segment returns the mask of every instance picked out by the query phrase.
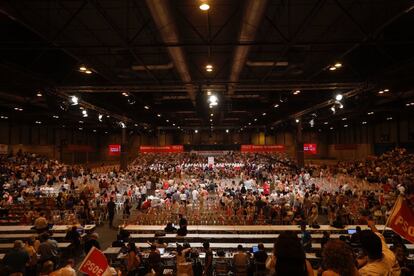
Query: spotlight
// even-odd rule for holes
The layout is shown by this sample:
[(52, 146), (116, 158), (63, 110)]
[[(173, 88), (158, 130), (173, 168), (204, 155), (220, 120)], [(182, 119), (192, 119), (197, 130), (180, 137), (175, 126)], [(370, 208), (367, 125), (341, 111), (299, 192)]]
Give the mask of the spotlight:
[(157, 117), (161, 117), (161, 114), (157, 114)]
[(208, 72), (212, 72), (213, 70), (213, 65), (209, 64), (208, 63), (205, 67), (206, 71)]
[(82, 109), (82, 113), (83, 117), (88, 117), (88, 114), (86, 109), (84, 109), (83, 111)]
[(39, 92), (41, 91), (37, 92), (36, 96), (38, 97), (42, 97), (43, 96), (41, 92)]
[(335, 127), (330, 127), (330, 130), (333, 130), (334, 128)]
[(279, 104), (275, 104), (274, 106), (275, 108), (279, 107)]
[(88, 70), (85, 66), (80, 66), (79, 71), (84, 72)]
[(175, 126), (175, 123), (171, 124), (174, 126)]
[(315, 121), (314, 123), (314, 119), (311, 119), (309, 122), (310, 126), (313, 127), (314, 127)]
[(265, 111), (263, 114), (262, 112), (262, 116), (266, 116), (266, 115)]
[(257, 119), (257, 118), (255, 118), (254, 120), (256, 123)]
[(341, 94), (337, 94), (335, 97), (335, 98), (337, 101), (341, 101), (343, 99), (343, 95)]
[(124, 122), (119, 122), (119, 124), (121, 127), (122, 128), (126, 128), (126, 126)]
[(86, 70), (85, 73), (88, 74), (92, 74), (92, 71), (90, 70)]
[(71, 96), (70, 101), (71, 99), (72, 105), (78, 105), (79, 102), (79, 98), (76, 96)]
[(199, 8), (203, 11), (208, 11), (210, 9), (210, 5), (206, 2), (204, 2), (200, 4)]
[(387, 117), (387, 120), (392, 120), (394, 118), (390, 117)]
[(198, 132), (197, 128), (196, 130), (194, 130), (195, 133), (199, 133)]
[(99, 122), (102, 122), (103, 115), (101, 114), (99, 114), (98, 117)]
[(339, 68), (343, 67), (342, 66), (342, 64), (338, 62), (336, 63), (335, 63), (334, 67)]
[(333, 106), (329, 109), (334, 113), (336, 112), (335, 106)]
[(126, 92), (122, 92), (122, 94), (123, 96), (128, 97), (130, 95)]
[(40, 121), (35, 121), (36, 124), (42, 124), (42, 122)]
[(363, 120), (362, 125), (366, 125), (367, 123), (368, 122), (364, 121)]
[(343, 109), (344, 105), (343, 107), (343, 104), (340, 104), (339, 107), (341, 109)]
[(212, 113), (209, 115), (212, 117), (215, 115)]
[(341, 119), (344, 121), (346, 121), (348, 119), (345, 117)]
[(298, 119), (296, 119), (295, 122), (298, 123), (301, 121)]
[(169, 123), (169, 120), (167, 118), (166, 122)]
[(332, 66), (328, 69), (331, 71), (335, 71), (337, 68), (338, 67)]
[(324, 125), (328, 125), (328, 122), (324, 122)]
[(82, 124), (85, 122), (81, 120), (80, 119), (79, 123)]
[(60, 117), (57, 115), (53, 115), (53, 118), (58, 119)]
[(211, 104), (216, 103), (217, 103), (218, 99), (219, 98), (215, 95), (210, 95), (212, 96), (209, 96), (208, 100)]
[(345, 123), (344, 128), (347, 128), (349, 126), (346, 124)]
[(297, 95), (301, 93), (301, 91), (299, 90), (297, 90), (293, 92), (293, 95)]
[(149, 106), (145, 105), (144, 108), (148, 110), (149, 110)]
[(208, 90), (207, 93), (208, 97), (209, 96), (212, 94), (210, 90)]
[(229, 133), (229, 129), (226, 129), (226, 133)]
[(96, 132), (96, 129), (93, 129), (93, 132)]
[(371, 111), (371, 112), (366, 113), (369, 115), (373, 115), (375, 113)]

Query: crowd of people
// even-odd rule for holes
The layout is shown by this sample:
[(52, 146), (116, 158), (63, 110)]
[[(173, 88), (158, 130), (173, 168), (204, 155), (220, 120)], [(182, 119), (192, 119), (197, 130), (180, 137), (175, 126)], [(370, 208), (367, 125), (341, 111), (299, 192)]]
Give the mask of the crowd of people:
[[(361, 224), (368, 217), (377, 223), (385, 224), (396, 198), (401, 195), (413, 200), (414, 156), (403, 149), (396, 149), (380, 156), (362, 161), (342, 162), (330, 165), (308, 165), (300, 169), (284, 154), (260, 154), (229, 152), (214, 156), (213, 162), (203, 155), (192, 153), (168, 154), (143, 154), (130, 164), (127, 171), (120, 171), (115, 166), (92, 169), (75, 165), (68, 165), (33, 154), (19, 152), (13, 155), (0, 156), (0, 216), (5, 217), (18, 213), (21, 224), (32, 224), (39, 234), (39, 240), (16, 241), (14, 248), (6, 257), (16, 254), (28, 270), (35, 268), (41, 271), (52, 263), (52, 269), (57, 268), (59, 251), (54, 240), (49, 237), (47, 230), (51, 224), (68, 224), (79, 225), (92, 223), (99, 224), (108, 221), (109, 227), (114, 227), (114, 218), (117, 212), (122, 212), (124, 223), (155, 224), (167, 224), (171, 227), (179, 215), (178, 235), (186, 235), (186, 224), (294, 224), (318, 228), (320, 224), (329, 224), (339, 228), (347, 224)], [(346, 250), (335, 250), (343, 245), (332, 241), (327, 244), (321, 259), (335, 266), (335, 261), (329, 262), (330, 252), (346, 254)], [(73, 252), (81, 251), (76, 227), (68, 232), (67, 240), (71, 242)], [(187, 248), (177, 249), (177, 264), (182, 262), (191, 251)], [(296, 252), (277, 252), (274, 262), (280, 267), (289, 262), (281, 261), (283, 254), (303, 254)], [(96, 235), (87, 235), (88, 246), (100, 247)], [(308, 245), (304, 231), (299, 247), (306, 252)], [(69, 271), (74, 261), (70, 258), (64, 265)], [(232, 263), (236, 266), (244, 256), (240, 255)], [(281, 235), (280, 243), (292, 237)], [(40, 256), (34, 265), (32, 255)], [(338, 273), (333, 267), (332, 271), (340, 275), (359, 275)], [(367, 257), (375, 261), (378, 254)], [(305, 262), (302, 268), (306, 271), (309, 264)], [(361, 264), (355, 262), (355, 273)], [(28, 258), (21, 253), (24, 248)], [(376, 235), (381, 241), (381, 236), (376, 231)], [(207, 261), (210, 254), (204, 254)]]

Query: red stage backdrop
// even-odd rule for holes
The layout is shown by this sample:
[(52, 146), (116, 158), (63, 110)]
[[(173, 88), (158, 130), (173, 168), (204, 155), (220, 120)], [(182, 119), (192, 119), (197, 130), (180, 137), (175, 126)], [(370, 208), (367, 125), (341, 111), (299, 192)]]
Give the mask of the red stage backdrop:
[(284, 145), (241, 145), (241, 152), (284, 152), (285, 150), (285, 149)]
[(112, 144), (108, 146), (108, 155), (111, 156), (119, 156), (121, 152), (121, 145), (119, 144)]
[(304, 144), (304, 153), (306, 154), (310, 154), (312, 155), (317, 154), (317, 144)]
[(179, 153), (184, 152), (184, 148), (183, 145), (173, 145), (169, 146), (140, 146), (139, 151), (142, 153)]

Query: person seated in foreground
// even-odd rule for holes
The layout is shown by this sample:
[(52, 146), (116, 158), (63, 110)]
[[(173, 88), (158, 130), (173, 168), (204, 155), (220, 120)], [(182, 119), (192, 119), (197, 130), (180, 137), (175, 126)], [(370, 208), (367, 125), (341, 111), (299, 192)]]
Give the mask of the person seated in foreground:
[(269, 258), (266, 262), (266, 268), (270, 269), (271, 275), (284, 275), (307, 276), (313, 276), (314, 274), (313, 269), (310, 263), (306, 258), (306, 255), (304, 250), (299, 239), (295, 233), (291, 232), (282, 232), (279, 236), (276, 242), (274, 252), (274, 256)]
[(359, 273), (361, 276), (382, 275), (401, 275), (401, 270), (394, 254), (388, 247), (385, 240), (384, 236), (379, 232), (375, 225), (373, 221), (369, 220), (367, 224), (372, 230), (365, 230), (361, 231), (360, 235), (361, 245), (367, 255), (359, 259), (358, 257)]
[(7, 273), (9, 274), (16, 273), (20, 273), (25, 274), (25, 269), (30, 260), (29, 254), (24, 250), (24, 243), (20, 240), (16, 240), (14, 243), (13, 249), (9, 250), (3, 259), (3, 263), (6, 267)]
[(359, 276), (358, 271), (355, 264), (356, 264), (353, 252), (351, 247), (344, 242), (340, 240), (329, 240), (323, 248), (322, 253), (322, 267), (319, 272), (323, 271), (322, 273), (318, 273), (318, 275), (327, 276)]
[(234, 255), (233, 257), (233, 261), (234, 273), (237, 275), (247, 275), (249, 264), (249, 258), (250, 258), (249, 254), (247, 254), (243, 248), (243, 246), (239, 244), (237, 247), (237, 251)]
[(258, 251), (253, 253), (253, 255), (255, 263), (255, 270), (258, 271), (262, 271), (266, 270), (265, 263), (268, 257), (268, 255), (265, 250), (264, 244), (263, 243), (259, 243), (258, 246)]

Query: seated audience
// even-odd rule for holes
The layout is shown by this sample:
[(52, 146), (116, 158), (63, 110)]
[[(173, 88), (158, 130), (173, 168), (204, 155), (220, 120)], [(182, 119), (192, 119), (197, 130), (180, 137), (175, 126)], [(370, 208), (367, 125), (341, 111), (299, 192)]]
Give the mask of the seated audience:
[(356, 266), (356, 261), (351, 247), (344, 242), (339, 240), (329, 240), (323, 248), (322, 255), (322, 265), (323, 271), (322, 276), (355, 276), (359, 275)]

